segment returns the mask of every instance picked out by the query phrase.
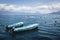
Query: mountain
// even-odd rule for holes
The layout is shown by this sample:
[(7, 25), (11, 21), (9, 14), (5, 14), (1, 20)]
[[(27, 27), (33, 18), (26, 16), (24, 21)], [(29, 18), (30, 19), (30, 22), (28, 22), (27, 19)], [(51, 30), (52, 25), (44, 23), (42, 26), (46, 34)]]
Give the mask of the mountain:
[(58, 12), (49, 13), (52, 14), (60, 14), (60, 11), (56, 11)]

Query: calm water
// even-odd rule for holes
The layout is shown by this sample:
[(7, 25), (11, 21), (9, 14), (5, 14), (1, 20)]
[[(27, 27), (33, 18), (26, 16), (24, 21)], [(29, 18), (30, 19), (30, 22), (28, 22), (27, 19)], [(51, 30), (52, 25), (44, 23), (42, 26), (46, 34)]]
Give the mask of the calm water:
[[(60, 15), (0, 15), (0, 40), (60, 40)], [(35, 23), (39, 23), (39, 25), (38, 30), (34, 30), (21, 33), (13, 35), (8, 32), (7, 33), (4, 29), (5, 25), (13, 24), (14, 23), (21, 22), (22, 21), (26, 23), (24, 24), (25, 26), (31, 24)], [(56, 21), (56, 22), (55, 23), (55, 21)]]

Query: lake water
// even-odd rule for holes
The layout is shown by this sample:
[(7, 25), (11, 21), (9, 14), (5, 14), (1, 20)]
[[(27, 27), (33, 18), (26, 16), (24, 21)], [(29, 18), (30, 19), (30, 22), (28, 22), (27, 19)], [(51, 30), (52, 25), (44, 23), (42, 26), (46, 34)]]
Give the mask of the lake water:
[[(54, 15), (56, 14), (50, 15), (52, 14), (48, 14), (46, 15), (0, 15), (0, 40), (60, 40), (60, 15)], [(13, 35), (8, 32), (7, 33), (4, 29), (5, 25), (9, 25), (14, 23), (21, 22), (21, 21), (25, 23), (24, 26), (26, 26), (34, 23), (38, 23), (39, 25), (38, 30), (33, 30), (21, 33), (20, 33)]]

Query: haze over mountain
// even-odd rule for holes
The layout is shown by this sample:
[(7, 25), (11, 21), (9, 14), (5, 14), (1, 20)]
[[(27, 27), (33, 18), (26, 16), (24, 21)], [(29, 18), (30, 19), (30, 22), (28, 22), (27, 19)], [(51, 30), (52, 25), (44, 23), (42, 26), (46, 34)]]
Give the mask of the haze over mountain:
[(39, 15), (41, 13), (30, 13), (20, 12), (16, 12), (4, 11), (0, 11), (0, 15)]
[(52, 14), (59, 14), (60, 16), (60, 11), (56, 11), (58, 12), (49, 13)]
[[(20, 12), (16, 12), (4, 11), (0, 11), (0, 15), (41, 15), (41, 13), (30, 13)], [(58, 12), (47, 13), (50, 14), (60, 14), (60, 11), (56, 11)]]

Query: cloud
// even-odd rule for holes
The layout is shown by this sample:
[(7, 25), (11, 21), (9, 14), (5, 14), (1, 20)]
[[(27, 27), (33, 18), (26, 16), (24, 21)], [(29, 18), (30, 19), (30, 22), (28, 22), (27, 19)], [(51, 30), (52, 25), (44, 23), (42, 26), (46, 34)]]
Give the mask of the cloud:
[(53, 12), (58, 11), (60, 10), (60, 3), (56, 3), (54, 4), (44, 5), (32, 6), (27, 6), (23, 5), (25, 6), (12, 5), (4, 4), (0, 4), (0, 10), (2, 10), (14, 12), (23, 12), (34, 13), (38, 13), (45, 14)]

